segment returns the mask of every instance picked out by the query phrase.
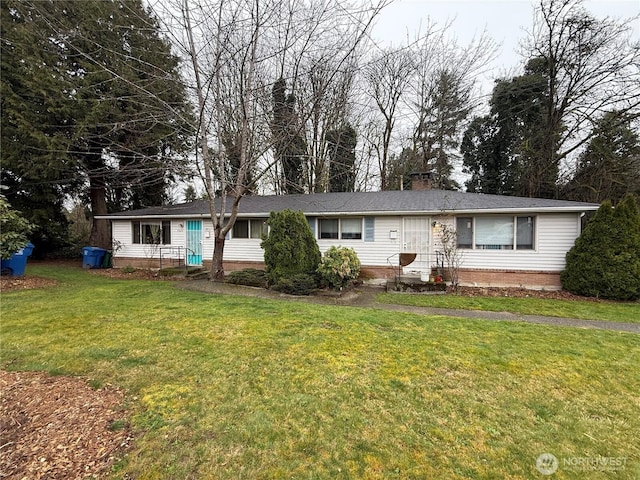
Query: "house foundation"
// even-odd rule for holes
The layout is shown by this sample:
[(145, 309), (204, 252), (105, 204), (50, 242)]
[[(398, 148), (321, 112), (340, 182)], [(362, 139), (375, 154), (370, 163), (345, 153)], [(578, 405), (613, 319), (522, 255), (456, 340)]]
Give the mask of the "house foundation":
[[(459, 269), (459, 284), (463, 286), (480, 287), (517, 287), (544, 290), (561, 290), (560, 272), (536, 271), (526, 271), (499, 269)], [(398, 274), (398, 268), (389, 266), (371, 266), (363, 265), (361, 269), (361, 278), (373, 281), (378, 280), (382, 281), (395, 279)], [(116, 268), (128, 267), (156, 269), (160, 268), (159, 258), (136, 258), (114, 257), (112, 265)], [(224, 261), (224, 271), (229, 272), (248, 268), (265, 269), (264, 262), (246, 261)], [(213, 262), (204, 260), (203, 268), (210, 269)], [(176, 266), (166, 259), (163, 259), (163, 267)]]

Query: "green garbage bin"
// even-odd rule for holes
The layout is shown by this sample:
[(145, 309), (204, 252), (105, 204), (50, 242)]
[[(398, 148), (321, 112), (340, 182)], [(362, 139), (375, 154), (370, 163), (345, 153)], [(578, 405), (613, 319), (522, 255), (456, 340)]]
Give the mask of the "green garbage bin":
[(112, 252), (108, 250), (104, 252), (104, 254), (101, 267), (104, 268), (111, 268), (112, 266)]

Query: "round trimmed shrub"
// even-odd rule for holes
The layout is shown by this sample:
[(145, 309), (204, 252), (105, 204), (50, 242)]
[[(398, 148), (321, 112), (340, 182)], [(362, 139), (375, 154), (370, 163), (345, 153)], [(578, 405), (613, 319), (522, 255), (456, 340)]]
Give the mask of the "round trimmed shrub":
[(340, 247), (332, 246), (323, 255), (318, 271), (323, 281), (330, 287), (336, 290), (341, 290), (358, 277), (360, 273), (361, 264), (355, 250), (347, 247)]
[(314, 275), (320, 261), (321, 255), (318, 246), (304, 214), (300, 211), (287, 210), (279, 212), (271, 212), (268, 222), (270, 228), (268, 236), (262, 241), (261, 245), (264, 250), (264, 257), (269, 284), (274, 286), (282, 277), (291, 277), (298, 274)]
[(586, 226), (582, 233), (566, 256), (566, 267), (561, 276), (562, 285), (565, 290), (578, 295), (618, 300), (636, 300), (640, 298), (640, 215), (635, 197), (629, 193), (614, 209), (609, 201), (604, 202)]

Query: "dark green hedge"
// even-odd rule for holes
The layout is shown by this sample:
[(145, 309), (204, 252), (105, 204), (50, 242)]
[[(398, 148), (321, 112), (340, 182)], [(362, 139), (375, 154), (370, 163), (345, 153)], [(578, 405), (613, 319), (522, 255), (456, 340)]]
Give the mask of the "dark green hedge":
[(563, 289), (578, 295), (618, 300), (636, 300), (640, 298), (640, 216), (636, 198), (629, 193), (614, 209), (609, 201), (604, 202), (589, 222), (571, 250), (566, 255), (566, 268), (561, 275)]
[(316, 277), (306, 274), (297, 274), (289, 277), (281, 277), (278, 281), (272, 288), (277, 291), (292, 295), (311, 295), (317, 287)]
[(248, 286), (252, 286), (266, 288), (267, 286), (267, 273), (263, 270), (251, 268), (246, 268), (246, 269), (230, 272), (226, 277), (226, 281), (229, 283)]

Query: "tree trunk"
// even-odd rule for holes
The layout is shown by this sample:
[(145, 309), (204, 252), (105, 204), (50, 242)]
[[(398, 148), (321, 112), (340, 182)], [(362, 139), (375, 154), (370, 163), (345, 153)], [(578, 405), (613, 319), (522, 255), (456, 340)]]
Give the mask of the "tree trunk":
[(225, 236), (221, 235), (221, 231), (220, 227), (216, 227), (215, 231), (214, 253), (213, 257), (212, 274), (212, 279), (215, 281), (220, 281), (224, 280), (224, 276), (223, 255), (225, 243)]
[(93, 218), (92, 227), (90, 237), (90, 245), (110, 250), (112, 249), (112, 245), (110, 224), (109, 220), (94, 218), (98, 215), (106, 215), (108, 211), (106, 200), (106, 191), (104, 179), (100, 176), (89, 175), (91, 208)]

